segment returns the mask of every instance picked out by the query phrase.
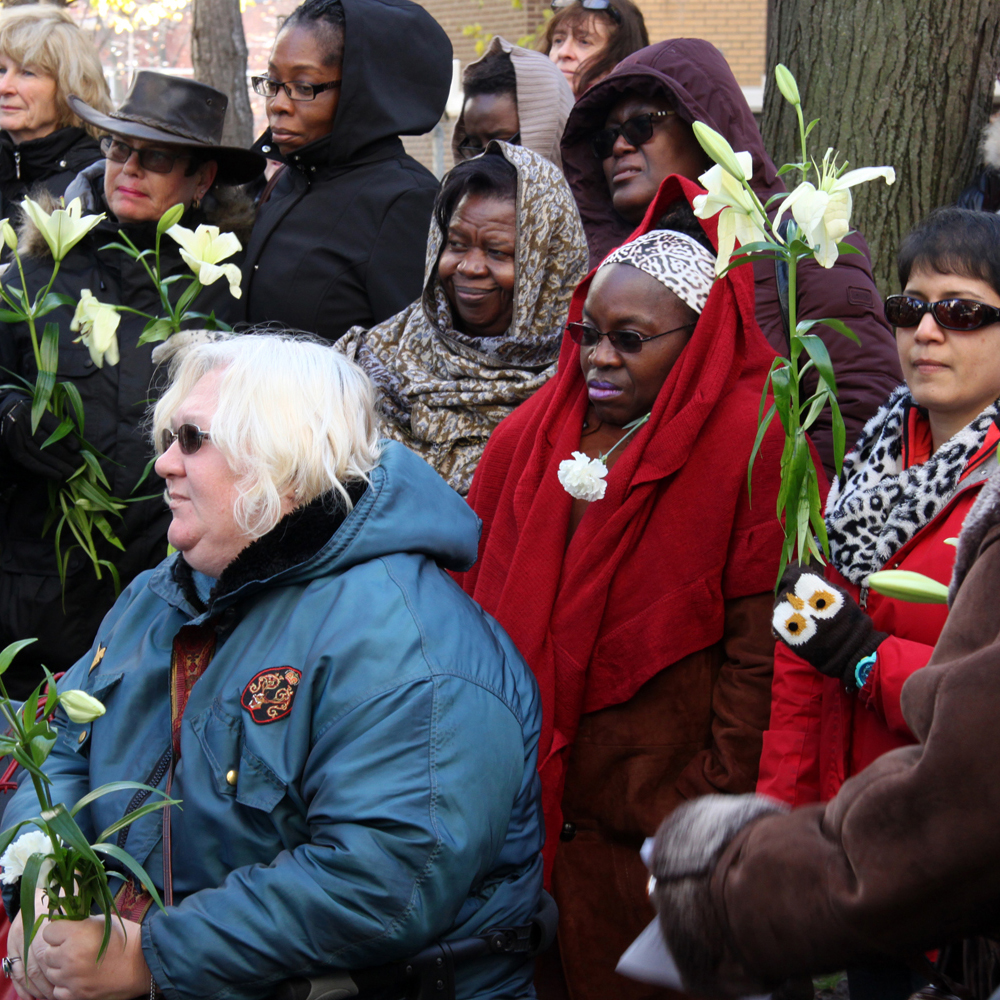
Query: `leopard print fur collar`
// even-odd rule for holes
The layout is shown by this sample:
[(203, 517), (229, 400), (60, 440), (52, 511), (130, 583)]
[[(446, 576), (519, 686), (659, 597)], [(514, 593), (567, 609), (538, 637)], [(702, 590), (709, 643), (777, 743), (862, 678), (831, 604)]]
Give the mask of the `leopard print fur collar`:
[(861, 587), (870, 573), (877, 571), (944, 508), (959, 487), (961, 475), (968, 462), (981, 447), (1000, 410), (995, 402), (942, 446), (927, 462), (902, 470), (903, 433), (910, 408), (916, 405), (906, 385), (896, 388), (884, 406), (867, 422), (855, 449), (846, 457), (840, 477), (830, 488), (825, 516), (833, 564), (844, 577)]

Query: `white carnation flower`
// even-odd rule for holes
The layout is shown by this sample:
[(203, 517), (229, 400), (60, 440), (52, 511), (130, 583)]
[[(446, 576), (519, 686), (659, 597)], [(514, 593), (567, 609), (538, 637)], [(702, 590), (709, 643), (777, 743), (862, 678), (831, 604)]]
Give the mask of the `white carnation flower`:
[(582, 452), (574, 451), (571, 459), (563, 460), (558, 466), (558, 479), (563, 488), (575, 499), (582, 499), (590, 502), (602, 499), (605, 494), (607, 484), (604, 480), (609, 470), (601, 459), (591, 459)]
[(0, 880), (4, 885), (12, 885), (19, 880), (30, 857), (34, 854), (46, 854), (46, 860), (42, 865), (37, 883), (37, 887), (45, 887), (48, 883), (48, 877), (54, 863), (51, 855), (52, 843), (48, 835), (39, 830), (34, 830), (22, 835), (12, 842), (0, 858), (0, 865), (3, 869)]

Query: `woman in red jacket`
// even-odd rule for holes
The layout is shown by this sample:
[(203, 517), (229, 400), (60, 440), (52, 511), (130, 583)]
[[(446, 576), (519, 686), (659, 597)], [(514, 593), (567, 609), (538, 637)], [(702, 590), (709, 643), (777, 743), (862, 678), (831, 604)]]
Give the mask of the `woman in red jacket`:
[[(900, 711), (900, 691), (905, 680), (928, 661), (948, 613), (945, 606), (906, 603), (869, 591), (868, 575), (883, 569), (913, 570), (948, 584), (954, 559), (953, 542), (983, 483), (995, 467), (1000, 417), (1000, 357), (992, 344), (1000, 314), (1000, 220), (996, 215), (941, 208), (918, 226), (902, 243), (898, 265), (903, 294), (887, 298), (885, 315), (894, 328), (905, 382), (869, 422), (829, 494), (826, 515), (832, 559), (824, 577), (797, 567), (783, 578), (772, 621), (777, 635), (770, 729), (766, 732), (757, 791), (796, 806), (832, 798), (845, 781), (890, 749), (916, 742)], [(852, 998), (867, 992), (852, 985)], [(883, 983), (878, 995), (889, 996)]]

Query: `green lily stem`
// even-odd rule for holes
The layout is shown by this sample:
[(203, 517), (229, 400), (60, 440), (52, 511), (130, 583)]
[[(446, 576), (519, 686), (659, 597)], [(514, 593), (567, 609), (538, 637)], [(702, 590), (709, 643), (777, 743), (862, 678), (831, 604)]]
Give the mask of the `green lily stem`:
[(798, 120), (801, 149), (800, 171), (803, 181), (807, 180), (808, 176), (808, 162), (807, 141), (804, 118), (801, 105), (801, 102), (794, 105)]
[(605, 453), (598, 455), (598, 461), (604, 463), (613, 451), (622, 444), (643, 425), (650, 419), (652, 413), (647, 414), (625, 425), (624, 428), (626, 431), (622, 438)]

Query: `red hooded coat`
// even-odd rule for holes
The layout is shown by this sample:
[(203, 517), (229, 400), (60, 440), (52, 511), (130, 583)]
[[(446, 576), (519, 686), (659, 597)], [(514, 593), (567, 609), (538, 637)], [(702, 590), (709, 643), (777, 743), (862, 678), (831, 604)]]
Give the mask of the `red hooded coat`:
[[(484, 522), (479, 561), (461, 580), (464, 589), (501, 622), (531, 666), (541, 686), (544, 718), (539, 753), (547, 833), (546, 860), (562, 915), (560, 946), (574, 998), (633, 995), (628, 982), (612, 974), (619, 954), (650, 917), (638, 848), (667, 812), (688, 797), (713, 791), (752, 790), (769, 706), (772, 652), (769, 611), (783, 533), (775, 517), (782, 436), (774, 423), (754, 466), (752, 508), (747, 492), (747, 465), (756, 430), (761, 389), (773, 355), (754, 321), (752, 272), (740, 267), (715, 283), (694, 332), (659, 392), (650, 420), (630, 439), (608, 474), (606, 497), (591, 504), (567, 544), (572, 501), (557, 479), (558, 464), (578, 449), (588, 400), (577, 347), (565, 338), (557, 375), (496, 428), (477, 470), (468, 500)], [(639, 231), (653, 229), (664, 204), (693, 199), (700, 189), (688, 180), (668, 178)], [(569, 318), (579, 318), (589, 286), (589, 277), (575, 293)], [(710, 219), (703, 228), (716, 242), (716, 224)], [(641, 703), (645, 716), (627, 715)]]

